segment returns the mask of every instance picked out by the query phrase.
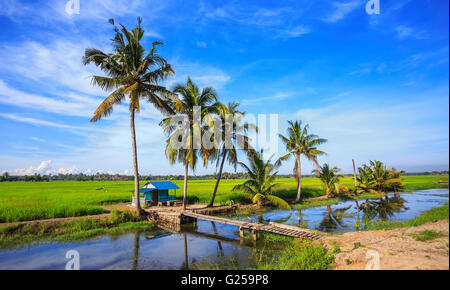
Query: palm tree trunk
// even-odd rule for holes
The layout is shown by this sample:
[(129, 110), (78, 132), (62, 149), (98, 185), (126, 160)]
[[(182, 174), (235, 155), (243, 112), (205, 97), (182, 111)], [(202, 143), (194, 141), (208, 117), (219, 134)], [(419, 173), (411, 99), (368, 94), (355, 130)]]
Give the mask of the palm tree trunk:
[(186, 208), (187, 196), (187, 189), (188, 173), (188, 168), (189, 164), (186, 160), (185, 167), (184, 183), (184, 187), (183, 202), (183, 210), (187, 209)]
[(137, 156), (136, 136), (135, 133), (135, 110), (131, 110), (131, 120), (130, 124), (131, 130), (132, 143), (133, 155), (134, 177), (135, 193), (135, 206), (137, 211), (140, 212), (141, 210), (140, 202), (139, 183), (138, 165)]
[(224, 149), (223, 151), (221, 164), (220, 166), (218, 175), (214, 190), (211, 201), (208, 206), (208, 207), (212, 207), (214, 203), (215, 198), (221, 178), (223, 168), (226, 157), (226, 150)]
[(301, 199), (301, 169), (300, 156), (298, 153), (297, 158), (297, 178), (298, 182), (297, 191), (297, 196), (295, 202), (299, 202)]

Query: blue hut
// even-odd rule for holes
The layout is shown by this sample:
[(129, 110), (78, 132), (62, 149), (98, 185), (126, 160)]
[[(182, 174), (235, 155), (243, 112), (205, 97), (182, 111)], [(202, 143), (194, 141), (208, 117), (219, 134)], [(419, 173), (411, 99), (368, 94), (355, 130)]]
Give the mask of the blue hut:
[[(140, 203), (147, 205), (156, 205), (160, 202), (172, 201), (176, 200), (176, 189), (180, 189), (177, 185), (170, 181), (154, 181), (152, 182), (148, 182), (143, 186), (139, 189), (140, 195)], [(135, 201), (135, 197), (133, 193), (132, 201), (134, 205)], [(173, 190), (171, 195), (170, 190)], [(134, 193), (134, 190), (130, 191)]]

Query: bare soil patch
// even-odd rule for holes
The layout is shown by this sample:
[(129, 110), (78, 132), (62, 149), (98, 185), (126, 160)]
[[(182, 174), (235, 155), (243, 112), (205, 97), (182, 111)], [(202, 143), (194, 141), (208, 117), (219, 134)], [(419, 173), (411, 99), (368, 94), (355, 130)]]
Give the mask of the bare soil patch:
[[(427, 270), (438, 269), (449, 270), (449, 220), (441, 220), (414, 227), (391, 230), (366, 231), (362, 232), (351, 232), (340, 235), (326, 235), (322, 240), (328, 249), (333, 250), (338, 245), (341, 252), (335, 255), (335, 269), (366, 269), (367, 263), (374, 258), (367, 255), (369, 250), (374, 250), (378, 252), (381, 270), (402, 269), (416, 269)], [(418, 241), (414, 236), (426, 230), (434, 231), (443, 234), (443, 236), (427, 241)]]

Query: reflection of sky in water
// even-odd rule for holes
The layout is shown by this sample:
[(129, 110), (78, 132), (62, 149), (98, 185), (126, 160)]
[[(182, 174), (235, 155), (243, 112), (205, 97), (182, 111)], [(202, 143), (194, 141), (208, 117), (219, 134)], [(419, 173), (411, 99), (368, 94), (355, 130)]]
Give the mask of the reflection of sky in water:
[[(138, 246), (138, 269), (180, 269), (185, 267), (185, 238), (186, 236), (188, 264), (205, 260), (209, 262), (214, 262), (221, 256), (235, 256), (244, 261), (249, 249), (239, 246), (239, 236), (237, 227), (223, 224), (200, 221), (194, 225), (186, 225), (182, 234), (171, 234), (158, 229), (154, 231), (140, 234)], [(105, 236), (95, 239), (81, 242), (67, 243), (55, 243), (43, 244), (17, 249), (0, 251), (0, 269), (64, 269), (67, 261), (65, 255), (68, 250), (77, 250), (80, 254), (81, 269), (131, 269), (133, 265), (136, 242), (134, 233), (115, 236)], [(301, 217), (297, 209), (292, 212), (284, 210), (270, 210), (261, 213), (259, 218), (266, 222), (271, 221), (297, 225), (301, 224), (309, 228), (338, 232), (354, 230), (356, 223), (356, 206), (354, 201), (346, 201), (335, 205), (318, 207), (301, 210)], [(387, 219), (401, 221), (410, 219), (420, 215), (421, 211), (446, 203), (449, 199), (448, 189), (422, 190), (412, 194), (405, 193), (400, 196), (404, 199), (404, 208), (392, 215)], [(258, 214), (250, 215), (254, 221), (258, 221)], [(245, 215), (237, 218), (248, 220)], [(346, 210), (339, 214), (339, 209), (346, 209)], [(361, 199), (358, 204), (365, 203)], [(362, 210), (359, 215), (364, 216)], [(330, 216), (327, 211), (332, 211)], [(156, 235), (156, 238), (149, 238)]]
[[(65, 255), (68, 250), (77, 250), (80, 255), (81, 269), (131, 269), (133, 265), (135, 244), (135, 234), (131, 233), (116, 237), (104, 236), (94, 240), (70, 243), (59, 243), (43, 244), (11, 250), (0, 251), (0, 269), (64, 269), (67, 262)], [(152, 239), (146, 238), (154, 235), (154, 232), (141, 233), (139, 240), (139, 252), (138, 269), (181, 269), (185, 264), (185, 234), (171, 234), (158, 229), (156, 234), (162, 234)], [(203, 260), (213, 261), (221, 256), (246, 256), (248, 249), (239, 246), (239, 236), (236, 237), (236, 228), (215, 224), (219, 241), (205, 238), (193, 233), (186, 233), (188, 263), (199, 262)], [(211, 222), (198, 222), (198, 230), (209, 234), (214, 233)], [(220, 241), (220, 237), (227, 237), (235, 239), (235, 244), (228, 241)]]
[[(268, 223), (269, 221), (289, 224), (317, 230), (333, 232), (343, 232), (355, 230), (356, 225), (357, 209), (355, 201), (351, 200), (332, 205), (328, 208), (327, 206), (313, 207), (299, 211), (295, 209), (291, 212), (287, 210), (270, 210), (249, 215), (253, 221), (261, 221), (261, 215), (264, 223)], [(441, 205), (449, 201), (449, 193), (448, 189), (431, 189), (429, 190), (424, 190), (413, 193), (404, 193), (399, 196), (404, 200), (404, 208), (388, 217), (387, 220), (402, 221), (411, 219), (421, 214), (422, 210), (427, 210), (432, 207)], [(243, 220), (248, 220), (247, 216), (234, 217)], [(362, 221), (364, 213), (361, 209), (360, 214), (360, 220)], [(359, 205), (363, 204), (366, 200), (358, 200)], [(388, 198), (392, 199), (394, 197), (391, 193)], [(329, 209), (331, 209), (331, 214), (329, 215)], [(377, 221), (378, 215), (375, 219)]]

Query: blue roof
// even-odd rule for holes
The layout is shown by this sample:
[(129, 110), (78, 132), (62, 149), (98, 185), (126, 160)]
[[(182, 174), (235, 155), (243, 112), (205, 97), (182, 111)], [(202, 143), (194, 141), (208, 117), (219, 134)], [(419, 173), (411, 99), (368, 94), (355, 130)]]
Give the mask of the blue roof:
[[(150, 192), (156, 189), (153, 188), (151, 189), (149, 188), (140, 188), (139, 191), (141, 193), (145, 193)], [(129, 190), (129, 192), (134, 192), (134, 190)]]
[(142, 188), (156, 189), (160, 190), (179, 189), (179, 188), (177, 185), (170, 181), (154, 181), (152, 182), (147, 182)]
[[(170, 181), (156, 181), (152, 182), (148, 182), (143, 186), (139, 189), (140, 194), (141, 193), (145, 193), (150, 192), (156, 189), (159, 190), (179, 189), (179, 187), (177, 185)], [(134, 190), (130, 190), (130, 192), (134, 192)]]

